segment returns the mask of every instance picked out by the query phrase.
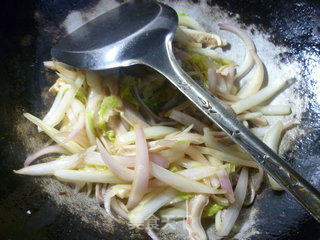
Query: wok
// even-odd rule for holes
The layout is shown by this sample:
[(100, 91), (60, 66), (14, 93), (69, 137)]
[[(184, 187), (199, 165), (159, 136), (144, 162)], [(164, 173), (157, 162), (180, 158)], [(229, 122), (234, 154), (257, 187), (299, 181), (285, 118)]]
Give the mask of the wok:
[[(0, 21), (0, 114), (0, 239), (146, 239), (147, 235), (143, 231), (112, 222), (105, 216), (103, 211), (92, 198), (86, 198), (85, 193), (73, 194), (71, 188), (53, 179), (24, 177), (15, 175), (12, 170), (20, 168), (26, 156), (46, 141), (45, 135), (36, 136), (36, 128), (21, 117), (24, 111), (42, 117), (52, 102), (52, 96), (45, 93), (55, 78), (53, 74), (43, 68), (42, 61), (50, 59), (50, 49), (59, 37), (67, 33), (63, 23), (73, 11), (79, 11), (78, 17), (86, 21), (92, 16), (92, 9), (108, 8), (115, 5), (115, 1), (89, 1), (33, 0), (22, 1), (12, 0), (2, 2)], [(221, 1), (164, 1), (179, 11), (183, 11), (209, 25), (215, 25), (215, 20), (226, 19), (235, 22), (255, 35), (258, 50), (281, 67), (294, 66), (300, 77), (292, 90), (297, 95), (291, 96), (292, 107), (300, 109), (296, 116), (300, 122), (294, 133), (288, 137), (287, 145), (283, 146), (283, 156), (292, 166), (318, 189), (320, 185), (320, 20), (320, 2), (316, 0), (280, 0), (276, 1), (266, 0), (223, 0)], [(277, 193), (271, 190), (268, 184), (264, 184), (263, 189), (258, 195), (252, 207), (244, 210), (239, 222), (240, 233), (231, 237), (235, 239), (320, 239), (320, 225), (286, 193)], [(175, 229), (160, 232), (163, 239), (183, 239), (183, 235), (175, 234)], [(69, 30), (74, 27), (69, 20)]]

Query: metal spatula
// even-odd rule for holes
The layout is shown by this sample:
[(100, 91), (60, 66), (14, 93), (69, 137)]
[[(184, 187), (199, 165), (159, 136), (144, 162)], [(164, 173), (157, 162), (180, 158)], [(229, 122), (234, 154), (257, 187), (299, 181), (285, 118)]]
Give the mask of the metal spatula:
[(218, 100), (203, 89), (181, 69), (172, 52), (172, 40), (178, 24), (178, 18), (176, 13), (172, 8), (154, 1), (137, 0), (126, 3), (98, 17), (79, 28), (61, 40), (51, 51), (53, 57), (62, 62), (80, 69), (91, 70), (100, 70), (137, 64), (143, 64), (151, 67), (161, 73), (195, 104), (202, 112), (225, 132), (239, 145), (288, 192), (316, 219), (320, 222), (320, 194), (315, 188), (296, 172), (281, 158), (254, 135), (220, 104)]

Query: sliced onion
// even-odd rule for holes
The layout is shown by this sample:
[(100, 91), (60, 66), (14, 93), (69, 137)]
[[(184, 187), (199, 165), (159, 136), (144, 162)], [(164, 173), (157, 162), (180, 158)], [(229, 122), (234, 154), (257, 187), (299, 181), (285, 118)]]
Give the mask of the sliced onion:
[(235, 34), (239, 37), (240, 37), (243, 42), (244, 42), (246, 49), (246, 54), (245, 59), (243, 63), (239, 68), (237, 72), (236, 79), (240, 79), (246, 75), (251, 69), (253, 66), (254, 61), (249, 51), (251, 51), (249, 50), (255, 51), (255, 46), (252, 40), (245, 32), (238, 28), (230, 24), (226, 23), (220, 23), (217, 25), (221, 28), (220, 29), (229, 31)]
[(231, 107), (237, 115), (245, 111), (250, 109), (255, 106), (269, 99), (287, 84), (287, 81), (280, 81), (280, 83), (270, 85), (262, 89), (253, 95), (245, 99), (243, 99), (231, 105)]
[(251, 113), (246, 113), (238, 115), (239, 122), (240, 121), (242, 121), (247, 120), (251, 122), (256, 126), (264, 126), (268, 125), (268, 122), (261, 112), (249, 112)]
[(46, 147), (45, 147), (39, 150), (27, 157), (27, 158), (24, 163), (24, 167), (26, 167), (28, 166), (34, 161), (38, 158), (44, 155), (50, 154), (53, 153), (68, 154), (69, 152), (64, 148), (58, 145), (54, 145)]
[(97, 183), (95, 187), (95, 194), (96, 200), (97, 200), (99, 205), (103, 204), (103, 195), (101, 194), (102, 184), (98, 183)]
[(135, 130), (136, 136), (136, 147), (137, 145), (136, 153), (136, 160), (134, 177), (127, 205), (127, 208), (130, 209), (134, 208), (139, 202), (143, 197), (147, 190), (149, 177), (149, 159), (148, 148), (146, 140), (143, 129), (139, 126), (136, 126)]
[(171, 186), (176, 189), (183, 192), (189, 192), (202, 193), (215, 194), (217, 191), (210, 187), (204, 184), (188, 178), (176, 173), (174, 173), (159, 166), (153, 163), (151, 163), (150, 170), (150, 172), (154, 177), (170, 186)]
[(191, 144), (195, 144), (196, 145), (204, 143), (204, 139), (202, 135), (196, 133), (184, 132), (184, 131), (172, 136), (167, 136), (164, 138), (168, 140), (183, 141), (187, 141)]
[(192, 199), (188, 200), (187, 201), (187, 214), (186, 227), (188, 231), (190, 239), (205, 240), (207, 239), (207, 236), (201, 224), (201, 218), (204, 207), (208, 204), (209, 200), (209, 199), (208, 195), (201, 194), (197, 194)]
[(56, 126), (57, 125), (61, 122), (64, 117), (67, 110), (70, 106), (77, 92), (82, 85), (84, 81), (84, 77), (82, 74), (78, 74), (74, 82), (67, 91), (66, 91), (54, 112), (52, 112), (52, 115), (46, 115), (50, 117), (44, 117), (43, 122), (52, 127)]
[(134, 172), (131, 170), (122, 165), (117, 161), (110, 156), (110, 155), (103, 146), (99, 139), (96, 139), (97, 145), (99, 150), (101, 154), (102, 159), (106, 162), (105, 163), (112, 172), (120, 178), (126, 181), (133, 181), (134, 176)]
[(264, 76), (264, 69), (263, 64), (259, 57), (254, 50), (250, 50), (249, 52), (252, 56), (255, 62), (255, 68), (254, 73), (251, 79), (248, 81), (246, 83), (239, 91), (237, 95), (239, 97), (243, 99), (248, 97), (256, 93), (260, 88), (263, 82)]
[(178, 196), (178, 195), (177, 191), (171, 188), (164, 189), (166, 190), (161, 189), (157, 190), (146, 195), (140, 202), (137, 207), (130, 211), (128, 215), (130, 223), (134, 225), (135, 226), (139, 226), (142, 224), (150, 217), (160, 208), (168, 203), (176, 197)]
[(186, 149), (186, 153), (189, 157), (195, 161), (200, 162), (202, 164), (208, 165), (209, 163), (207, 159), (205, 157), (199, 150), (194, 147), (190, 146), (190, 147)]
[(209, 178), (211, 186), (214, 188), (219, 188), (220, 187), (220, 183), (219, 178), (215, 176), (212, 176)]
[(184, 208), (185, 209), (175, 207), (171, 207), (159, 211), (159, 213), (161, 220), (165, 221), (172, 220), (178, 220), (185, 219), (186, 217), (186, 209)]
[(150, 161), (151, 161), (156, 164), (164, 168), (168, 168), (170, 163), (164, 158), (161, 156), (157, 154), (150, 154)]
[(84, 127), (85, 125), (85, 119), (83, 114), (82, 113), (79, 117), (79, 119), (74, 128), (68, 136), (68, 137), (63, 141), (68, 142), (78, 136)]
[[(256, 190), (255, 192), (254, 186), (251, 180), (250, 182), (249, 180), (248, 185), (248, 190), (244, 201), (243, 206), (246, 207), (250, 206), (254, 201), (256, 194)], [(250, 180), (250, 177), (249, 178)]]
[(71, 70), (67, 68), (67, 65), (62, 63), (62, 62), (53, 61), (53, 64), (56, 70), (62, 74), (66, 77), (72, 80), (76, 78), (77, 77), (77, 73), (76, 72)]
[(251, 181), (253, 185), (254, 191), (257, 192), (260, 188), (264, 178), (264, 171), (259, 165), (258, 171), (259, 172), (254, 175), (251, 175)]
[(141, 115), (141, 114), (136, 111), (133, 107), (129, 105), (124, 101), (123, 102), (124, 106), (123, 111), (120, 111), (120, 117), (124, 120), (129, 124), (134, 127), (136, 125), (138, 125), (144, 127), (144, 128), (147, 127), (151, 126), (147, 123), (145, 121)]
[(15, 171), (15, 173), (25, 175), (41, 176), (42, 175), (51, 175), (57, 170), (67, 169), (71, 169), (75, 167), (79, 164), (82, 159), (83, 155), (81, 154), (74, 154), (74, 155), (61, 158), (57, 160), (38, 164), (25, 167), (19, 170)]
[[(165, 149), (172, 148), (176, 143), (176, 141), (174, 140), (160, 139), (161, 140), (150, 141), (147, 143), (148, 147), (150, 153), (155, 153)], [(119, 155), (130, 156), (135, 156), (136, 154), (136, 150), (135, 152), (136, 146), (137, 145), (123, 145), (117, 150), (117, 154)]]
[(111, 187), (105, 192), (105, 193), (103, 197), (104, 199), (104, 207), (108, 215), (115, 221), (119, 223), (121, 221), (116, 217), (114, 216), (111, 210), (111, 201), (115, 195), (116, 196), (118, 193), (122, 194), (129, 195), (130, 189), (131, 189), (131, 185), (115, 185)]
[(231, 183), (229, 178), (226, 172), (226, 170), (220, 170), (218, 173), (219, 183), (220, 181), (221, 188), (226, 190), (227, 191), (226, 196), (231, 203), (235, 202), (234, 201), (234, 195)]
[[(175, 128), (163, 126), (153, 126), (151, 127), (147, 127), (143, 129), (146, 139), (160, 139), (167, 135), (176, 131), (178, 130)], [(135, 143), (135, 135), (134, 131), (130, 131), (117, 137), (116, 142), (116, 144), (121, 146), (122, 145)]]
[(198, 162), (185, 158), (182, 158), (182, 160), (180, 160), (176, 163), (178, 164), (184, 168), (190, 169), (188, 168), (193, 168), (197, 167), (202, 166), (202, 164)]
[(189, 125), (193, 124), (194, 129), (198, 132), (202, 134), (203, 132), (203, 128), (207, 127), (205, 124), (198, 120), (192, 117), (187, 114), (176, 110), (172, 110), (170, 113), (169, 118), (173, 119), (174, 120), (183, 124), (184, 125)]
[(227, 92), (230, 93), (232, 89), (232, 87), (234, 87), (235, 74), (235, 65), (233, 61), (231, 61), (228, 68), (228, 72), (226, 81), (227, 87)]
[(223, 206), (229, 206), (229, 202), (228, 199), (227, 199), (223, 197), (219, 197), (216, 195), (211, 195), (211, 198), (217, 203)]
[(110, 170), (57, 170), (53, 172), (55, 177), (56, 176), (60, 181), (66, 182), (70, 182), (72, 183), (81, 181), (85, 182), (96, 183), (103, 183), (118, 184), (122, 184), (127, 182), (123, 180), (118, 177)]
[(251, 111), (260, 112), (265, 115), (269, 115), (273, 116), (278, 115), (287, 115), (291, 113), (291, 107), (288, 105), (267, 105), (265, 106), (257, 106), (250, 109)]
[(25, 117), (30, 121), (42, 129), (49, 137), (60, 145), (62, 146), (70, 152), (73, 153), (78, 153), (83, 151), (83, 148), (76, 143), (72, 141), (70, 141), (66, 143), (64, 143), (64, 138), (56, 135), (59, 134), (59, 131), (52, 127), (46, 124), (42, 121), (36, 117), (28, 113), (24, 113), (24, 117)]
[[(209, 166), (199, 166), (197, 167), (191, 168), (178, 171), (175, 173), (190, 179), (195, 180), (200, 180), (214, 175), (217, 171), (215, 167)], [(157, 179), (152, 179), (149, 183), (149, 187), (153, 188), (158, 187), (162, 187), (167, 185), (163, 182)], [(223, 194), (227, 192), (224, 190), (220, 191), (220, 190), (215, 190), (218, 192), (218, 191), (220, 192), (218, 193)]]
[[(107, 166), (105, 162), (103, 161), (100, 153), (96, 152), (89, 152), (91, 153), (87, 153), (85, 157), (85, 161), (87, 164), (96, 165)], [(112, 155), (112, 158), (118, 161), (119, 161), (120, 164), (126, 167), (134, 167), (135, 165), (135, 157), (133, 156), (122, 156)], [(150, 161), (151, 161), (165, 168), (168, 168), (169, 166), (169, 162), (163, 157), (157, 154), (151, 154), (149, 155)]]
[(128, 220), (128, 210), (124, 204), (119, 200), (115, 198), (112, 198), (111, 201), (111, 209), (119, 216), (124, 219)]
[(242, 168), (234, 193), (235, 198), (235, 202), (228, 208), (223, 210), (220, 210), (216, 216), (216, 224), (217, 235), (222, 236), (227, 236), (230, 232), (238, 216), (243, 204), (246, 194), (248, 182), (248, 169), (246, 168)]
[(79, 193), (81, 190), (86, 184), (86, 182), (85, 182), (77, 181), (79, 182), (75, 182), (75, 186), (74, 191), (75, 194)]
[(222, 161), (233, 163), (237, 165), (258, 168), (258, 164), (252, 160), (250, 159), (243, 159), (240, 157), (242, 156), (238, 157), (232, 154), (225, 152), (219, 151), (215, 149), (205, 147), (201, 147), (197, 146), (196, 148), (198, 148), (202, 154), (206, 154), (211, 155), (216, 158)]
[[(52, 105), (50, 109), (45, 116), (43, 120), (44, 122), (45, 123), (54, 116), (54, 115), (57, 111), (60, 104), (61, 104), (61, 100), (62, 100), (64, 95), (69, 88), (70, 87), (69, 85), (64, 83), (59, 89)], [(41, 129), (42, 128), (38, 127), (38, 130), (41, 131)]]
[(87, 187), (87, 195), (86, 193), (87, 197), (89, 197), (92, 191), (92, 183), (86, 183)]

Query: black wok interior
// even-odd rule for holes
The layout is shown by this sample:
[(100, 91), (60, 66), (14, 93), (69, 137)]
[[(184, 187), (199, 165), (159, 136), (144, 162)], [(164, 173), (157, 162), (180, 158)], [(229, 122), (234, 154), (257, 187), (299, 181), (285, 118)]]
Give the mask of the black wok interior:
[[(46, 80), (46, 72), (42, 64), (44, 60), (50, 59), (50, 49), (60, 35), (65, 33), (58, 27), (70, 10), (81, 9), (88, 9), (99, 1), (73, 0), (66, 1), (60, 0), (28, 0), (24, 1), (10, 0), (2, 2), (0, 12), (0, 155), (0, 239), (132, 239), (132, 232), (124, 227), (115, 225), (113, 233), (93, 228), (84, 223), (79, 216), (73, 214), (55, 203), (39, 186), (35, 185), (32, 178), (15, 175), (12, 170), (21, 167), (27, 153), (19, 135), (32, 136), (35, 132), (22, 129), (16, 127), (22, 122), (21, 114), (27, 112), (41, 116), (42, 110), (47, 108), (49, 103), (40, 97), (42, 90), (50, 86), (50, 81)], [(312, 70), (314, 66), (320, 66), (320, 0), (219, 0), (217, 1), (208, 1), (208, 7), (218, 4), (222, 8), (229, 12), (230, 16), (240, 13), (240, 21), (244, 24), (256, 24), (261, 30), (270, 34), (270, 40), (277, 45), (287, 46), (289, 50), (280, 56), (284, 63), (296, 60), (304, 67), (302, 73), (304, 84), (296, 88), (308, 101), (307, 111), (303, 113), (301, 128), (307, 133), (294, 142), (290, 151), (286, 152), (284, 156), (289, 163), (318, 189), (320, 185), (320, 176), (315, 174), (320, 172), (320, 100), (320, 91), (310, 91), (320, 79), (312, 77)], [(253, 239), (320, 239), (320, 225), (314, 220), (286, 193), (278, 194), (267, 188), (258, 198), (255, 203), (259, 209), (259, 219), (255, 224), (260, 233), (249, 238)], [(137, 239), (145, 239), (146, 235), (142, 234), (135, 237)], [(197, 7), (198, 1), (194, 1), (194, 7)], [(33, 214), (28, 214), (28, 209)]]

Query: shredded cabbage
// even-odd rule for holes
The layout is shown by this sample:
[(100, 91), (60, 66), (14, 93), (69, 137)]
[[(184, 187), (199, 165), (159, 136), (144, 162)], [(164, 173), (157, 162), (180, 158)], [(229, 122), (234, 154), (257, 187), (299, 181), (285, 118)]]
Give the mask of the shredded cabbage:
[(182, 198), (186, 200), (193, 198), (195, 195), (192, 193), (190, 193), (178, 191), (178, 195)]
[(211, 217), (215, 215), (218, 211), (223, 209), (226, 207), (219, 204), (213, 202), (209, 202), (207, 206), (204, 209), (202, 215), (202, 217)]
[(104, 123), (108, 121), (111, 116), (118, 115), (118, 112), (115, 111), (115, 109), (119, 109), (122, 108), (123, 105), (121, 100), (116, 96), (109, 96), (104, 98), (101, 104), (99, 114), (99, 120), (98, 125), (101, 129)]
[(77, 92), (75, 97), (78, 99), (85, 105), (87, 104), (87, 98), (85, 93), (84, 90), (80, 88)]

